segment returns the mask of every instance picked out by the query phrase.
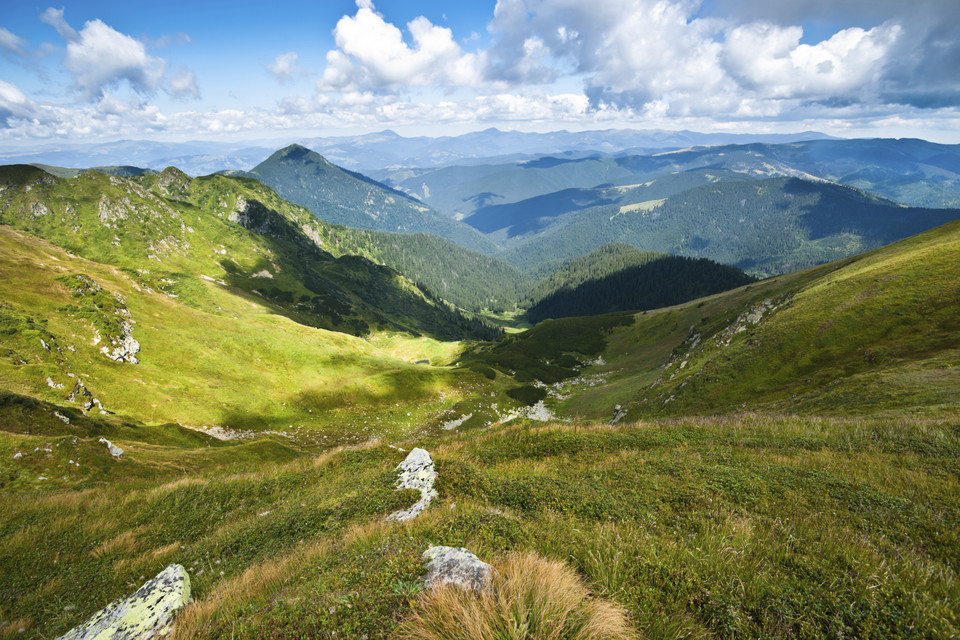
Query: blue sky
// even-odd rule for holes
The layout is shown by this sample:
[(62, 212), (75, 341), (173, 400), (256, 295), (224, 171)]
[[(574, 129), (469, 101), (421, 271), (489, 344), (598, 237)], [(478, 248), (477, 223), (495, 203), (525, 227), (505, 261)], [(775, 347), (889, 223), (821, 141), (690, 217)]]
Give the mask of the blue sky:
[(960, 144), (960, 3), (955, 0), (791, 0), (505, 0), (461, 3), (393, 0), (242, 2), (169, 0), (163, 3), (88, 1), (51, 5), (46, 2), (4, 0), (0, 20), (0, 143), (11, 146), (140, 138), (162, 140), (284, 140), (299, 136), (330, 136), (392, 129), (409, 136), (454, 134), (490, 127), (543, 131), (626, 127), (749, 132), (821, 131), (844, 137), (917, 137)]

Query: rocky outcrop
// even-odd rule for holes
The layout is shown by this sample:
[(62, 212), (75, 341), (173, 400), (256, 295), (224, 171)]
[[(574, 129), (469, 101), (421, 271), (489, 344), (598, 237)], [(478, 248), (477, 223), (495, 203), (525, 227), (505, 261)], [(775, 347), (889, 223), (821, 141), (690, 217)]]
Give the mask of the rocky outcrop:
[(110, 346), (105, 346), (101, 347), (101, 352), (108, 358), (117, 362), (123, 362), (137, 365), (139, 361), (136, 355), (140, 350), (140, 344), (132, 335), (133, 326), (129, 321), (124, 321), (122, 325), (123, 334), (119, 336), (109, 336)]
[(154, 578), (146, 583), (130, 597), (115, 601), (83, 623), (56, 640), (153, 640), (167, 636), (173, 630), (173, 615), (190, 602), (190, 583), (189, 576), (181, 565), (171, 564)]
[(274, 220), (280, 217), (257, 200), (251, 200), (238, 196), (234, 210), (228, 217), (228, 220), (261, 235), (269, 235), (272, 231)]
[(615, 405), (613, 414), (608, 424), (610, 425), (614, 425), (624, 418), (628, 412), (620, 404)]
[(492, 566), (482, 561), (467, 549), (442, 546), (432, 546), (424, 552), (423, 557), (427, 562), (427, 573), (424, 578), (424, 584), (427, 589), (433, 589), (450, 584), (466, 590), (481, 591), (488, 587), (492, 578), (493, 570)]
[(395, 512), (387, 517), (389, 521), (404, 521), (414, 518), (427, 508), (432, 500), (438, 495), (433, 486), (436, 479), (436, 473), (432, 458), (426, 450), (416, 447), (397, 468), (400, 472), (400, 476), (397, 482), (396, 489), (415, 489), (420, 491), (422, 498), (409, 508)]
[(103, 336), (109, 344), (101, 347), (101, 352), (112, 361), (139, 364), (136, 354), (140, 351), (140, 343), (132, 337), (133, 321), (122, 296), (116, 293), (110, 294), (88, 276), (79, 273), (56, 278), (69, 288), (74, 298), (80, 302), (81, 309), (93, 323), (96, 338), (94, 344), (99, 343)]

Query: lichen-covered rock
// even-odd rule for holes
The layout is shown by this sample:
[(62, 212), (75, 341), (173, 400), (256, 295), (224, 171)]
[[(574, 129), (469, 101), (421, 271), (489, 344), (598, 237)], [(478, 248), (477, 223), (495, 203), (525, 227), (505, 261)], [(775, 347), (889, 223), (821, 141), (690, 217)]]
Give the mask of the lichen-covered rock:
[(387, 519), (391, 521), (404, 521), (414, 518), (427, 508), (433, 499), (438, 495), (433, 486), (437, 476), (432, 458), (426, 450), (416, 447), (397, 468), (400, 472), (400, 476), (397, 482), (396, 489), (415, 489), (420, 491), (422, 498), (409, 508), (392, 513)]
[(101, 437), (99, 440), (100, 443), (105, 443), (107, 446), (109, 451), (112, 456), (118, 459), (122, 457), (124, 452), (121, 448), (115, 445), (108, 440)]
[(492, 576), (493, 570), (492, 566), (482, 561), (470, 551), (464, 548), (440, 546), (433, 546), (424, 551), (423, 558), (428, 561), (427, 566), (428, 571), (424, 579), (424, 584), (427, 589), (434, 589), (444, 585), (451, 584), (467, 590), (480, 591), (489, 586)]
[(62, 636), (57, 640), (151, 640), (167, 636), (173, 629), (173, 617), (176, 612), (190, 602), (190, 583), (189, 576), (181, 565), (171, 564), (128, 598), (116, 600), (82, 624)]

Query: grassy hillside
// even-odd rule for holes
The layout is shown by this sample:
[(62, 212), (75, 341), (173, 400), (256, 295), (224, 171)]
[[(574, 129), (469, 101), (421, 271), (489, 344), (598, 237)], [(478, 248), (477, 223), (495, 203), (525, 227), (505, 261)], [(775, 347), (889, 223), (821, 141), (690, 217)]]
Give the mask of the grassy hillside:
[[(312, 443), (364, 441), (371, 433), (407, 430), (457, 402), (480, 377), (436, 367), (413, 364), (422, 359), (441, 365), (456, 356), (456, 346), (394, 332), (372, 334), (363, 339), (294, 322), (263, 299), (209, 279), (193, 281), (178, 294), (150, 286), (140, 274), (85, 260), (9, 227), (0, 227), (0, 380), (8, 391), (79, 409), (85, 400), (78, 383), (100, 401), (104, 409), (152, 424), (174, 422), (195, 427), (221, 427), (238, 435), (277, 431)], [(100, 352), (111, 341), (107, 329), (119, 319), (131, 322), (133, 338), (139, 342), (138, 364), (113, 361)], [(74, 279), (78, 273), (101, 289), (100, 296), (75, 295)], [(122, 300), (123, 315), (95, 303), (105, 300), (115, 305)]]
[[(281, 443), (262, 440), (241, 445), (179, 441), (174, 433), (150, 446), (127, 443), (124, 458), (116, 462), (79, 435), (4, 434), (2, 466), (9, 470), (11, 451), (27, 451), (18, 468), (67, 475), (60, 488), (19, 489), (7, 486), (0, 497), (2, 618), (25, 639), (60, 635), (114, 598), (127, 594), (172, 561), (190, 571), (194, 601), (180, 616), (174, 638), (348, 637), (391, 638), (426, 607), (418, 582), (424, 570), (420, 555), (430, 543), (466, 547), (504, 571), (514, 553), (559, 564), (588, 589), (591, 601), (625, 610), (636, 638), (745, 638), (798, 637), (917, 638), (950, 637), (958, 632), (958, 467), (960, 436), (950, 421), (739, 417), (629, 423), (615, 427), (516, 424), (470, 435), (444, 435), (416, 442), (431, 449), (437, 464), (439, 500), (411, 524), (384, 523), (385, 516), (414, 499), (391, 490), (395, 466), (406, 454), (383, 443), (315, 456), (299, 456)], [(551, 580), (548, 590), (537, 590), (532, 572), (519, 582), (538, 597), (514, 600), (517, 613), (546, 610), (569, 593), (568, 581)], [(98, 482), (70, 487), (89, 466), (101, 469)], [(81, 458), (79, 472), (66, 461)], [(449, 633), (464, 631), (447, 622)]]
[(301, 323), (361, 335), (380, 329), (394, 329), (446, 338), (490, 336), (492, 332), (467, 319), (395, 272), (352, 255), (335, 256), (322, 248), (332, 231), (304, 210), (289, 204), (257, 181), (220, 176), (192, 179), (174, 169), (132, 180), (90, 172), (69, 180), (60, 179), (30, 166), (3, 167), (0, 180), (6, 187), (0, 199), (0, 221), (45, 238), (79, 255), (135, 272), (146, 287), (162, 290), (205, 309), (200, 283), (201, 279), (215, 280), (265, 300), (273, 309)]
[[(558, 607), (605, 612), (610, 631), (625, 614), (628, 628), (616, 638), (948, 638), (960, 635), (960, 429), (959, 221), (871, 252), (670, 308), (548, 321), (489, 345), (445, 343), (388, 330), (357, 337), (296, 323), (261, 295), (211, 279), (180, 280), (80, 257), (78, 236), (71, 252), (23, 231), (0, 225), (0, 624), (0, 634), (28, 639), (57, 637), (175, 561), (189, 570), (195, 600), (178, 618), (173, 640), (228, 638), (410, 638), (436, 610), (421, 589), (422, 553), (430, 544), (466, 546), (511, 580), (507, 625), (517, 628)], [(410, 523), (385, 522), (386, 515), (415, 501), (410, 491), (393, 492), (396, 466), (413, 446), (426, 447), (436, 461), (438, 500)], [(199, 224), (172, 197), (166, 244), (153, 243), (157, 266), (185, 270), (202, 244)], [(111, 361), (99, 349), (127, 321), (140, 345), (136, 363)], [(223, 193), (167, 174), (141, 183), (190, 201), (198, 192), (218, 204)], [(116, 218), (112, 199), (108, 221), (121, 246), (100, 247), (104, 255), (134, 254), (136, 235)], [(246, 224), (282, 240), (276, 218), (244, 208)], [(251, 258), (224, 236), (218, 243), (241, 268)], [(276, 279), (288, 270), (275, 254), (256, 253)], [(79, 383), (113, 415), (85, 409)], [(126, 195), (145, 216), (157, 205), (134, 191)], [(216, 426), (236, 439), (222, 440), (188, 427)], [(53, 201), (35, 224), (68, 214)], [(465, 626), (441, 617), (440, 629), (457, 638)], [(42, 176), (16, 198), (57, 184)], [(111, 458), (100, 436), (125, 449), (121, 459)], [(626, 407), (626, 418), (607, 426), (615, 403)], [(492, 615), (489, 598), (471, 601)], [(235, 223), (237, 238), (253, 232)], [(177, 236), (180, 222), (195, 235)], [(264, 209), (279, 211), (264, 195)]]
[[(599, 318), (552, 320), (551, 331), (603, 340), (602, 365), (569, 369), (566, 376), (592, 381), (590, 388), (575, 385), (557, 394), (565, 399), (556, 406), (566, 414), (597, 419), (610, 416), (615, 403), (629, 408), (631, 417), (700, 415), (751, 410), (823, 415), (850, 415), (889, 411), (924, 416), (954, 415), (959, 398), (956, 372), (960, 355), (960, 323), (954, 310), (960, 307), (960, 222), (953, 222), (878, 250), (797, 273), (781, 276), (680, 306), (641, 313), (627, 321), (618, 313), (616, 326), (596, 335)], [(512, 361), (517, 354), (526, 354), (528, 371), (563, 354), (543, 352), (533, 334), (509, 338), (488, 353), (499, 354), (489, 365)]]

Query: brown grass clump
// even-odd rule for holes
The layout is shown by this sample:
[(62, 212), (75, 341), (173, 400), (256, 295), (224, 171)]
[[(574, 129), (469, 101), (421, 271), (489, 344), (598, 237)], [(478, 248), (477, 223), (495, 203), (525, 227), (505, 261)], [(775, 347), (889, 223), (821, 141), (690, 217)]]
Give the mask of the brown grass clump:
[(615, 604), (592, 597), (577, 575), (563, 563), (545, 559), (533, 553), (510, 555), (503, 561), (494, 565), (496, 572), (489, 588), (479, 594), (448, 585), (423, 594), (414, 613), (399, 628), (397, 636), (400, 640), (625, 640), (637, 638), (637, 634), (629, 625), (624, 611)]

